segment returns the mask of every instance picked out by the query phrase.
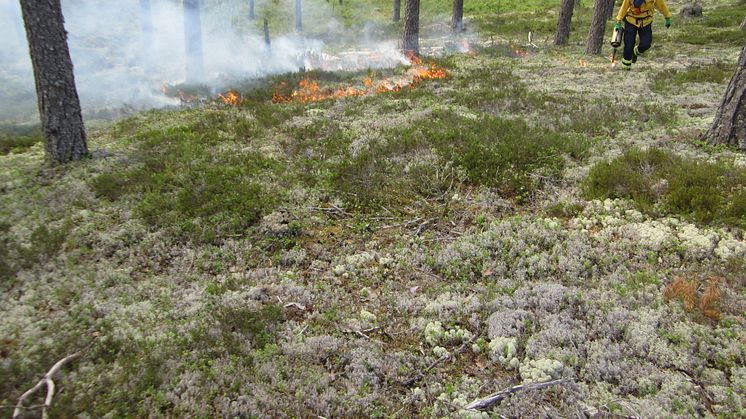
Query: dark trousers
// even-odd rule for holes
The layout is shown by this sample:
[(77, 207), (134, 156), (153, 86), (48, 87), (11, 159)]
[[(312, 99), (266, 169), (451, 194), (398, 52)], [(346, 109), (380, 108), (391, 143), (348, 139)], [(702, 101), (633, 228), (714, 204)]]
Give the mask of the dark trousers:
[(632, 60), (637, 36), (639, 35), (638, 53), (641, 54), (650, 48), (652, 41), (652, 23), (640, 28), (630, 23), (625, 21), (623, 58), (626, 60)]

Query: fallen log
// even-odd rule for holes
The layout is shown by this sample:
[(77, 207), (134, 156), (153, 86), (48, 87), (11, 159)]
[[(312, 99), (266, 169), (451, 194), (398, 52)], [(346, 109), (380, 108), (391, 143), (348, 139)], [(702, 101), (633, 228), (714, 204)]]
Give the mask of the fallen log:
[(541, 389), (568, 382), (565, 378), (541, 383), (534, 383), (514, 386), (494, 393), (484, 398), (475, 400), (463, 408), (467, 410), (486, 410), (490, 408), (494, 405), (500, 402), (512, 394), (522, 391), (529, 390), (534, 390)]

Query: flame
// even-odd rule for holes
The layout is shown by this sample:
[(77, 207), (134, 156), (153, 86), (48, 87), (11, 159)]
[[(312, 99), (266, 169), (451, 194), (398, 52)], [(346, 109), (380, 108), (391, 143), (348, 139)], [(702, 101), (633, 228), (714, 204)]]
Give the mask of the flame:
[(187, 93), (183, 90), (179, 88), (177, 90), (176, 86), (168, 84), (163, 84), (160, 89), (163, 94), (169, 97), (174, 98), (178, 98), (182, 103), (187, 104), (195, 102), (199, 100), (199, 96), (194, 93)]
[(617, 61), (613, 53), (612, 53), (606, 58), (608, 58), (611, 64), (611, 68), (615, 68), (617, 65)]
[(238, 106), (241, 100), (240, 96), (237, 92), (233, 90), (230, 90), (224, 94), (220, 94), (218, 95), (223, 102), (228, 105), (233, 106)]
[(414, 54), (407, 53), (407, 58), (412, 66), (403, 76), (376, 81), (369, 77), (364, 79), (361, 86), (346, 86), (336, 89), (322, 89), (316, 81), (306, 78), (300, 81), (297, 88), (287, 97), (277, 91), (287, 86), (285, 82), (280, 83), (273, 94), (272, 102), (277, 103), (285, 103), (296, 102), (305, 103), (339, 98), (361, 96), (379, 93), (397, 92), (406, 87), (412, 87), (417, 85), (423, 80), (441, 79), (447, 77), (445, 70), (432, 63), (428, 65), (423, 64), (422, 60)]
[(588, 67), (588, 65), (587, 61), (586, 61), (582, 59), (580, 59), (579, 62), (580, 67)]

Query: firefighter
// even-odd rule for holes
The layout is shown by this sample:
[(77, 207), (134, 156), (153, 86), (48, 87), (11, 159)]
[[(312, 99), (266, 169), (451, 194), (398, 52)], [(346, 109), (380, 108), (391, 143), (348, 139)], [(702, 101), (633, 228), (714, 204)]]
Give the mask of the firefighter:
[[(632, 64), (636, 62), (639, 55), (640, 55), (650, 48), (652, 41), (652, 23), (655, 8), (665, 16), (665, 26), (670, 28), (672, 21), (672, 16), (664, 0), (623, 0), (623, 1), (616, 19), (615, 29), (622, 29), (622, 20), (624, 20), (624, 46), (622, 63), (625, 69), (630, 69)], [(634, 45), (639, 34), (639, 45)]]

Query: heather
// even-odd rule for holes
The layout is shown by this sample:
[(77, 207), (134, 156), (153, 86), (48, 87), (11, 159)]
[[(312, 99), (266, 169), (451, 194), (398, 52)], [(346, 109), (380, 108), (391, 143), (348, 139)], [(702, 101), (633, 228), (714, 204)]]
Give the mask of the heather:
[[(271, 95), (307, 77), (330, 89), (404, 75), (407, 66), (346, 73), (313, 72), (269, 76), (231, 86), (242, 98), (238, 107), (208, 95), (201, 102), (135, 113), (123, 119), (89, 124), (90, 158), (63, 166), (48, 166), (34, 127), (1, 127), (0, 177), (0, 413), (9, 415), (19, 396), (34, 385), (55, 362), (78, 350), (84, 353), (59, 373), (52, 417), (433, 417), (618, 415), (626, 417), (743, 416), (746, 397), (746, 263), (746, 155), (701, 143), (699, 135), (710, 125), (740, 49), (735, 36), (744, 7), (718, 1), (707, 17), (665, 30), (658, 18), (655, 46), (630, 75), (611, 68), (608, 58), (582, 55), (591, 3), (581, 3), (570, 45), (558, 49), (548, 41), (558, 5), (534, 1), (542, 13), (517, 8), (510, 21), (486, 0), (467, 6), (472, 54), (453, 52), (424, 58), (445, 70), (447, 76), (389, 92), (305, 102), (273, 102)], [(463, 410), (469, 402), (514, 385), (563, 379), (560, 385), (513, 394), (486, 412)], [(346, 1), (333, 9), (348, 26), (355, 27), (363, 2)], [(446, 25), (432, 12), (423, 31), (440, 34)], [(447, 15), (450, 2), (438, 1), (422, 9)], [(525, 46), (528, 25), (535, 25), (537, 47)], [(388, 4), (370, 16), (383, 21), (388, 17)]]

